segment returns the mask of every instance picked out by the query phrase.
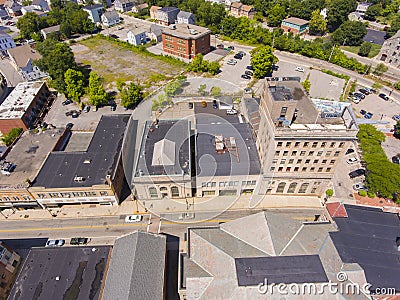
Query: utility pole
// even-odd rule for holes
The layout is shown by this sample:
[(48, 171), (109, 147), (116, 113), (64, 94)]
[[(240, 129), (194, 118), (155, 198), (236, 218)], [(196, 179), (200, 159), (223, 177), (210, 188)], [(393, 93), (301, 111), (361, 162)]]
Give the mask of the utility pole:
[(336, 45), (334, 44), (331, 51), (329, 58), (328, 62), (329, 61), (330, 62), (332, 55)]

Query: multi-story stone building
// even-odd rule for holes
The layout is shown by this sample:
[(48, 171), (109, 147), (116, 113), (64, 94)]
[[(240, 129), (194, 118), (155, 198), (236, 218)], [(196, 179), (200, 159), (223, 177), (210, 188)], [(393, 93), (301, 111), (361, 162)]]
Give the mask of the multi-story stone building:
[(299, 81), (265, 81), (259, 109), (260, 117), (257, 138), (257, 146), (262, 166), (263, 180), (261, 194), (313, 194), (322, 195), (332, 180), (334, 172), (338, 163), (350, 145), (355, 141), (358, 130), (353, 113), (350, 106), (340, 106), (337, 101), (325, 104), (315, 103), (306, 95)]
[(397, 68), (400, 68), (400, 29), (394, 36), (386, 40), (382, 46), (380, 53), (378, 56), (380, 59), (382, 61)]
[(198, 54), (206, 54), (210, 52), (210, 37), (211, 31), (207, 28), (194, 25), (182, 24), (174, 24), (169, 27), (162, 30), (162, 34), (163, 50), (165, 53), (180, 57), (187, 59), (192, 59)]

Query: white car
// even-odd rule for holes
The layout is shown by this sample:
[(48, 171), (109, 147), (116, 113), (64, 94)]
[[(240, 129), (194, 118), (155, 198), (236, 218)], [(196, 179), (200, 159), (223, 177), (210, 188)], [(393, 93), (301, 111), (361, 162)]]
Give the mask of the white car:
[(361, 100), (358, 98), (352, 98), (352, 100), (355, 104), (359, 104)]
[(305, 72), (304, 68), (300, 67), (296, 67), (295, 70), (299, 72), (303, 72), (304, 73)]
[(227, 115), (236, 115), (237, 114), (237, 110), (233, 109), (228, 109), (226, 112)]
[(350, 158), (347, 160), (348, 165), (349, 164), (353, 164), (358, 162), (358, 159), (354, 157)]
[(353, 189), (357, 191), (362, 190), (368, 191), (368, 190), (364, 185), (363, 183), (357, 183), (353, 185)]
[(142, 221), (143, 220), (143, 216), (141, 215), (129, 215), (125, 217), (125, 222), (128, 223), (137, 223)]
[(59, 240), (49, 240), (47, 241), (45, 246), (48, 247), (60, 247), (64, 245), (65, 244), (65, 240), (61, 239)]
[(237, 61), (233, 59), (231, 59), (226, 63), (229, 65), (236, 65)]

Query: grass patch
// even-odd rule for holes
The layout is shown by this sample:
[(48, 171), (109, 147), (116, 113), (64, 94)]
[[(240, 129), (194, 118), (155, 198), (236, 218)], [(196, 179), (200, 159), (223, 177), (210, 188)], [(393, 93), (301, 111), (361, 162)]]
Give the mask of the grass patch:
[[(381, 47), (381, 45), (375, 44), (372, 43), (372, 46), (370, 52), (368, 56), (368, 58), (372, 58), (379, 54)], [(341, 46), (341, 49), (358, 55), (358, 54), (360, 47), (361, 46)]]

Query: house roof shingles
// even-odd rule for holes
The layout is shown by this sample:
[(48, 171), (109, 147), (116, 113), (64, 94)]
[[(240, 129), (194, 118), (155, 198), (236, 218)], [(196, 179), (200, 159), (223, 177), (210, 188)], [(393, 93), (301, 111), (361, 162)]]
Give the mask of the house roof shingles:
[(290, 17), (288, 18), (283, 20), (283, 22), (285, 22), (301, 26), (304, 25), (308, 24), (309, 22), (309, 21), (302, 19), (294, 17)]
[(16, 65), (20, 68), (26, 67), (29, 61), (32, 60), (36, 60), (41, 58), (42, 57), (38, 52), (31, 48), (28, 44), (25, 44), (20, 46), (13, 48), (8, 49), (8, 52), (11, 58), (15, 61)]

